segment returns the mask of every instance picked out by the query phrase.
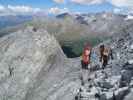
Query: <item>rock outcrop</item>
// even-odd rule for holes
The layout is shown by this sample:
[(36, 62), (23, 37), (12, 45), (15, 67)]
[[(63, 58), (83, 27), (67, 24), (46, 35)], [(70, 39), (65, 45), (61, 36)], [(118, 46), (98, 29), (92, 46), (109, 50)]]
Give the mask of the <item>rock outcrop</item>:
[[(94, 64), (92, 64), (91, 69), (93, 69), (91, 73), (90, 73), (88, 77), (89, 79), (87, 83), (78, 90), (82, 90), (77, 94), (78, 99), (76, 100), (131, 100), (133, 91), (132, 93), (133, 88), (132, 84), (133, 74), (133, 51), (132, 46), (133, 42), (132, 33), (124, 32), (126, 33), (117, 34), (113, 36), (112, 37), (109, 41), (103, 43), (101, 44), (105, 44), (108, 48), (108, 46), (112, 48), (113, 55), (113, 59), (109, 61), (109, 62), (105, 69), (103, 70), (96, 67), (98, 66), (100, 67), (98, 59), (95, 59), (96, 61), (94, 62), (94, 60), (93, 58), (92, 61)], [(96, 50), (99, 48), (96, 48), (98, 47), (94, 48), (93, 52), (97, 52)], [(92, 57), (94, 54), (95, 53), (92, 53)], [(95, 57), (97, 58), (99, 57), (97, 56)]]
[(69, 100), (73, 100), (73, 95), (79, 85), (78, 74), (79, 76), (79, 64), (76, 64), (77, 60), (73, 60), (73, 61), (66, 58), (59, 45), (55, 38), (47, 33), (44, 29), (40, 29), (35, 32), (34, 32), (32, 27), (28, 27), (28, 28), (19, 31), (5, 36), (1, 38), (0, 39), (0, 100), (63, 100), (68, 100), (68, 97), (70, 98)]
[(48, 34), (48, 32), (43, 29), (35, 29), (32, 27), (28, 27), (28, 28), (21, 30), (11, 34), (6, 35), (0, 38), (0, 100), (75, 100), (118, 100), (131, 100), (133, 92), (133, 39), (132, 28), (128, 27), (128, 31), (124, 31), (120, 34), (116, 34), (108, 41), (103, 43), (107, 46), (111, 47), (113, 54), (113, 58), (108, 64), (104, 70), (101, 69), (99, 61), (99, 56), (97, 53), (98, 47), (93, 48), (91, 66), (91, 73), (89, 73), (88, 82), (83, 86), (81, 86), (80, 65), (80, 58), (68, 59), (64, 54), (58, 43), (54, 37), (54, 36)]

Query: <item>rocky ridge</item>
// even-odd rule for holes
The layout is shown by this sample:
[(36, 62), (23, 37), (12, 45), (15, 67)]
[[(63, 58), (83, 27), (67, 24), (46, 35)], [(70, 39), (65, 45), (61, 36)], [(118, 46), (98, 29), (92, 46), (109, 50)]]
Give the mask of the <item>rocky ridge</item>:
[[(133, 88), (133, 40), (132, 27), (120, 34), (115, 34), (111, 39), (103, 43), (112, 48), (114, 59), (110, 61), (108, 65), (105, 69), (101, 71), (98, 56), (98, 50), (97, 52), (99, 46), (93, 48), (92, 61), (92, 71), (93, 72), (89, 73), (88, 81), (85, 86), (81, 86), (80, 73), (81, 66), (80, 63), (80, 58), (68, 59), (63, 52), (54, 36), (48, 34), (48, 32), (43, 29), (40, 29), (36, 31), (33, 31), (33, 27), (28, 27), (28, 28), (21, 30), (11, 34), (6, 35), (0, 38), (0, 100), (69, 100), (75, 100), (73, 99), (82, 100), (124, 100), (132, 100)], [(78, 99), (74, 98), (78, 96)]]
[[(110, 61), (106, 68), (103, 71), (100, 67), (100, 65), (98, 59), (94, 59), (96, 60), (94, 64), (91, 65), (92, 69), (94, 69), (89, 75), (88, 82), (84, 85), (86, 86), (81, 86), (81, 87), (78, 92), (76, 98), (78, 100), (131, 100), (132, 96), (133, 84), (132, 86), (133, 78), (133, 47), (132, 49), (133, 44), (133, 40), (132, 33), (130, 33), (126, 32), (126, 33), (117, 34), (112, 37), (109, 41), (103, 43), (107, 46), (111, 47), (113, 52), (114, 59)], [(98, 47), (94, 48), (94, 52), (97, 53), (97, 48)], [(97, 56), (96, 58), (98, 58)], [(94, 62), (93, 60), (92, 62)], [(129, 92), (129, 96), (128, 94)]]
[(5, 36), (1, 38), (0, 39), (0, 100), (60, 100), (63, 98), (65, 99), (63, 100), (67, 100), (66, 96), (69, 95), (70, 98), (73, 98), (73, 91), (78, 85), (79, 81), (78, 80), (78, 71), (79, 69), (75, 63), (75, 61), (70, 61), (72, 60), (67, 59), (55, 38), (47, 33), (44, 29), (41, 29), (35, 32), (33, 31), (33, 27), (29, 27), (27, 28)]

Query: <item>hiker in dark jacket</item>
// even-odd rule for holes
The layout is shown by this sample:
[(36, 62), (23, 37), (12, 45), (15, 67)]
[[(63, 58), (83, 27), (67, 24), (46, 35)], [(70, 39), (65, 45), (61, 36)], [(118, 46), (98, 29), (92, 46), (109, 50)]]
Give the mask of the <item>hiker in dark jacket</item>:
[(100, 62), (102, 62), (102, 68), (104, 69), (107, 65), (110, 58), (113, 60), (113, 56), (112, 49), (108, 47), (106, 47), (103, 45), (101, 45), (99, 49), (100, 55)]
[(109, 58), (109, 49), (108, 48), (104, 48), (102, 60), (102, 67), (103, 69), (107, 66)]

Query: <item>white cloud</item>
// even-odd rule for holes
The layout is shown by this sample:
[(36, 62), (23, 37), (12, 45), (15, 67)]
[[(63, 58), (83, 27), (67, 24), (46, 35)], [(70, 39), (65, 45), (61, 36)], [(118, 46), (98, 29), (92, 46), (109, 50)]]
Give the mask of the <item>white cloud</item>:
[(120, 12), (125, 13), (133, 13), (133, 0), (68, 0), (71, 2), (79, 4), (86, 5), (100, 4), (107, 2), (115, 6), (117, 8), (114, 8), (114, 12), (117, 13), (122, 13)]
[(100, 4), (106, 1), (104, 0), (71, 0), (71, 2), (79, 4), (89, 5), (96, 4)]
[(133, 0), (70, 0), (70, 2), (81, 4), (89, 5), (94, 4), (100, 4), (106, 2), (108, 2), (117, 7), (124, 7), (133, 8)]
[(67, 12), (68, 12), (70, 11), (66, 8), (61, 9), (57, 7), (53, 7), (55, 8), (50, 8), (49, 11), (50, 14), (55, 14), (55, 15)]
[(6, 8), (4, 6), (0, 5), (0, 11), (2, 11)]
[[(114, 10), (116, 12), (122, 13), (129, 14), (133, 13), (133, 0), (113, 0), (109, 1), (109, 0), (107, 1), (109, 2), (113, 5), (119, 8)], [(119, 11), (118, 12), (118, 10), (119, 10)]]
[(106, 0), (115, 6), (120, 7), (124, 7), (133, 8), (133, 0)]
[(129, 9), (133, 8), (133, 0), (53, 0), (54, 2), (59, 3), (65, 3), (63, 2), (67, 1), (79, 4), (87, 5), (100, 4), (107, 2), (108, 2), (117, 7), (122, 7), (131, 8)]
[(39, 8), (33, 8), (29, 6), (14, 6), (8, 5), (8, 7), (7, 8), (13, 12), (18, 13), (34, 13), (42, 10)]
[(59, 3), (64, 3), (66, 1), (64, 0), (53, 0), (54, 2)]
[(26, 13), (33, 12), (33, 8), (32, 8), (28, 6), (14, 6), (8, 5), (8, 7), (7, 8), (12, 11), (18, 13)]
[(25, 5), (19, 6), (14, 6), (10, 5), (6, 6), (0, 5), (0, 15), (10, 15), (23, 14), (29, 14), (36, 13), (42, 11), (40, 8), (33, 8), (29, 6), (23, 6)]
[[(100, 4), (104, 2), (105, 1), (107, 0), (68, 0), (70, 3), (71, 2), (79, 4), (89, 5), (94, 4)], [(65, 1), (67, 1), (67, 0), (52, 0), (57, 3), (65, 3)]]

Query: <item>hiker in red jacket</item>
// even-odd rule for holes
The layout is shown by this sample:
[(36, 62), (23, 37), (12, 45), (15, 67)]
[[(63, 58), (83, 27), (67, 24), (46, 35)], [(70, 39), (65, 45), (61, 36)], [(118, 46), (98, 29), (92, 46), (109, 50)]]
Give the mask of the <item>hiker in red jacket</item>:
[(89, 71), (88, 73), (89, 70), (88, 65), (90, 64), (91, 50), (92, 49), (90, 45), (88, 43), (84, 48), (82, 56), (81, 64), (82, 66), (82, 85), (84, 85), (85, 81), (89, 80), (88, 79), (88, 77)]

